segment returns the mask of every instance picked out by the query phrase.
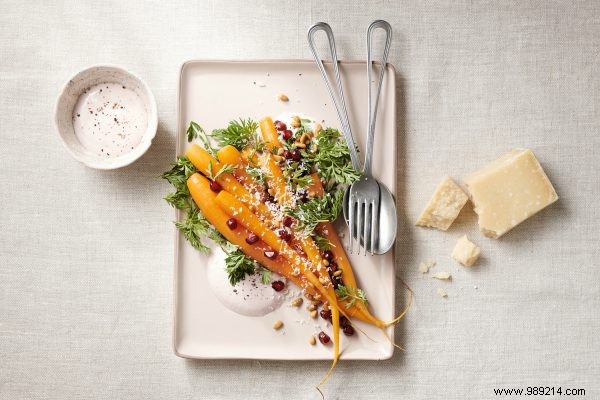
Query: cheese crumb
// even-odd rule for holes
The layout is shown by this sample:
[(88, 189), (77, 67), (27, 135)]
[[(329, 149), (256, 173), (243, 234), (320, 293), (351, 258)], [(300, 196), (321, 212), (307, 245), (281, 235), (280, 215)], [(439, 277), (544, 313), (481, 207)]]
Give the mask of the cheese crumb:
[(451, 255), (453, 259), (462, 264), (466, 266), (472, 266), (477, 260), (480, 254), (480, 248), (470, 241), (466, 235), (465, 235), (459, 239), (454, 248)]
[(452, 277), (451, 276), (448, 272), (437, 272), (432, 275), (433, 278), (441, 280), (448, 280)]
[(430, 268), (432, 268), (437, 263), (433, 260), (426, 260), (428, 261), (421, 262), (419, 265), (418, 270), (423, 274), (428, 272)]
[(448, 295), (446, 291), (442, 288), (437, 288), (437, 294), (441, 297), (446, 298)]

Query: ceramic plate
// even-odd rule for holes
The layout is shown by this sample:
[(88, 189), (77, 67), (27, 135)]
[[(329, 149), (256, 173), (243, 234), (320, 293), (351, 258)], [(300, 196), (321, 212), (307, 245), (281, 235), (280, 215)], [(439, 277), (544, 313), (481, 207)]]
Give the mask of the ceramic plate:
[[(249, 317), (236, 314), (223, 306), (211, 291), (206, 278), (206, 267), (215, 258), (200, 253), (190, 246), (180, 234), (176, 233), (175, 241), (174, 322), (174, 351), (179, 356), (189, 358), (277, 359), (283, 360), (332, 359), (332, 346), (319, 344), (311, 346), (307, 339), (321, 330), (331, 331), (329, 324), (323, 318), (311, 319), (306, 309), (306, 301), (301, 308), (290, 307), (289, 303), (298, 289), (290, 285), (288, 299), (282, 307), (263, 317)], [(257, 119), (294, 112), (310, 115), (325, 126), (339, 127), (338, 118), (320, 74), (313, 61), (189, 61), (180, 70), (177, 154), (183, 154), (188, 144), (184, 133), (191, 119), (197, 122), (207, 131), (226, 126), (229, 120), (241, 117)], [(379, 256), (349, 256), (359, 284), (366, 293), (373, 314), (384, 320), (393, 319), (395, 291), (394, 254), (390, 253)], [(396, 132), (395, 109), (395, 70), (388, 65), (383, 87), (377, 122), (373, 168), (373, 173), (394, 192), (395, 180), (395, 142)], [(340, 66), (353, 132), (362, 149), (366, 140), (367, 108), (366, 62), (342, 62)], [(366, 332), (371, 339), (357, 332), (351, 337), (341, 336), (342, 359), (386, 359), (392, 356), (394, 347), (379, 329), (357, 321), (357, 327)], [(284, 327), (276, 332), (272, 327), (275, 320), (284, 321)], [(277, 96), (282, 93), (290, 97), (288, 102), (280, 102)], [(346, 243), (347, 233), (341, 229), (342, 241)], [(393, 338), (393, 327), (386, 331)]]

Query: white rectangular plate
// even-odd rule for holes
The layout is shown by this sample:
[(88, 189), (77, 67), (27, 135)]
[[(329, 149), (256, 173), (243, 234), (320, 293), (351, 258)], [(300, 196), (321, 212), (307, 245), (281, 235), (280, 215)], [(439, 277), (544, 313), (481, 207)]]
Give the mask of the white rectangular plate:
[[(323, 318), (311, 319), (305, 305), (299, 308), (289, 307), (289, 301), (275, 311), (263, 317), (245, 317), (230, 311), (216, 299), (206, 281), (205, 267), (209, 258), (191, 247), (178, 232), (175, 239), (175, 271), (174, 294), (175, 299), (174, 350), (178, 356), (189, 358), (280, 359), (293, 360), (332, 359), (332, 345), (309, 345), (308, 338), (323, 329), (330, 332), (330, 327)], [(258, 119), (290, 112), (300, 112), (311, 116), (325, 126), (339, 127), (338, 118), (320, 74), (312, 61), (189, 61), (182, 66), (180, 74), (177, 154), (183, 154), (188, 145), (184, 132), (191, 120), (198, 122), (207, 132), (226, 126), (229, 121), (240, 117)], [(388, 320), (394, 317), (395, 280), (394, 256), (392, 252), (381, 256), (350, 256), (359, 286), (366, 292), (372, 313), (380, 319)], [(394, 192), (395, 180), (395, 142), (396, 132), (395, 109), (395, 70), (389, 65), (385, 77), (377, 122), (373, 168), (374, 174)], [(366, 62), (342, 62), (340, 66), (353, 132), (361, 148), (366, 142), (367, 108)], [(386, 359), (392, 356), (394, 347), (379, 328), (358, 322), (357, 327), (365, 331), (371, 339), (357, 331), (353, 337), (341, 336), (342, 359)], [(283, 320), (285, 327), (277, 332), (271, 326), (275, 320)], [(289, 96), (289, 102), (279, 102), (277, 97), (281, 92)], [(386, 330), (393, 339), (393, 327)]]

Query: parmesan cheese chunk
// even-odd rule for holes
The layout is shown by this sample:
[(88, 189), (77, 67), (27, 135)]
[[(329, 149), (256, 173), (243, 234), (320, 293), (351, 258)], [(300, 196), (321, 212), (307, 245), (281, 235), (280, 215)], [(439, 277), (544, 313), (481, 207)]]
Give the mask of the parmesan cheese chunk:
[(435, 228), (446, 231), (454, 221), (465, 204), (468, 200), (468, 196), (464, 192), (449, 176), (446, 176), (438, 186), (433, 196), (429, 201), (415, 225)]
[(479, 226), (485, 235), (494, 238), (498, 238), (517, 225), (557, 200), (558, 196), (552, 185), (532, 151), (528, 149), (515, 149), (468, 177), (464, 181), (467, 187), (475, 211), (479, 217)]
[(466, 266), (472, 266), (477, 260), (480, 254), (480, 248), (470, 241), (466, 235), (465, 235), (459, 239), (451, 254), (452, 258), (453, 258), (460, 263)]

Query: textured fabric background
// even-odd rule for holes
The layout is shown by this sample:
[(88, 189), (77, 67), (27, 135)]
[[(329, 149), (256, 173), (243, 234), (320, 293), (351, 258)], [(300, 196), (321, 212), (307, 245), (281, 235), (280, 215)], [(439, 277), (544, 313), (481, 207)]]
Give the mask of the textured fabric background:
[[(319, 362), (188, 361), (175, 357), (171, 350), (173, 249), (172, 210), (160, 199), (169, 187), (157, 177), (174, 156), (178, 68), (186, 59), (310, 58), (304, 32), (312, 22), (328, 21), (336, 32), (340, 59), (364, 59), (364, 29), (373, 19), (384, 18), (392, 24), (395, 36), (390, 60), (398, 70), (398, 202), (402, 227), (399, 234), (397, 274), (413, 288), (417, 299), (395, 338), (407, 348), (386, 362), (341, 362), (325, 389), (328, 399), (492, 399), (493, 388), (539, 386), (585, 388), (588, 399), (600, 399), (600, 210), (600, 1), (414, 1), (410, 2), (368, 1), (350, 7), (343, 1), (193, 2), (83, 1), (29, 2), (1, 0), (0, 5), (0, 399), (126, 398), (130, 399), (259, 398), (319, 399), (313, 387), (329, 366)], [(75, 72), (95, 63), (118, 63), (141, 75), (155, 92), (159, 110), (159, 132), (148, 154), (128, 168), (106, 172), (87, 169), (68, 156), (52, 127), (54, 101), (61, 87)], [(414, 221), (444, 173), (459, 178), (516, 146), (532, 148), (555, 185), (561, 200), (498, 241), (478, 234), (475, 215), (467, 209), (448, 233), (415, 228)], [(449, 256), (456, 239), (466, 232), (482, 247), (483, 259), (472, 269), (457, 266)], [(437, 270), (453, 273), (452, 283), (438, 282), (416, 271), (419, 261), (437, 259)], [(434, 291), (443, 286), (450, 295), (442, 300)], [(398, 304), (404, 304), (406, 293), (398, 289)]]

